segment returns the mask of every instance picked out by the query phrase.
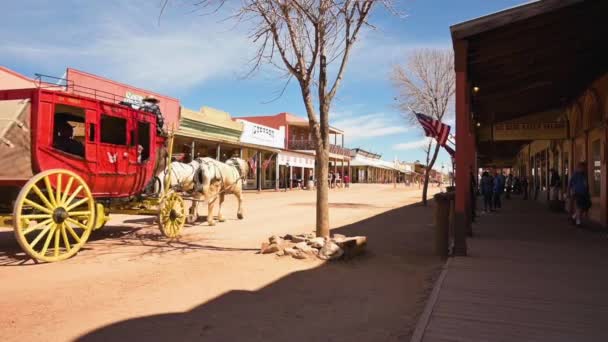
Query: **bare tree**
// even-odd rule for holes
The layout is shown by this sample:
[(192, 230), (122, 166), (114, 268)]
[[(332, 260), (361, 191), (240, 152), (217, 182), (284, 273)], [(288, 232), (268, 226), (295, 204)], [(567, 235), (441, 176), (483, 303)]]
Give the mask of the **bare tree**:
[[(412, 52), (407, 58), (405, 65), (398, 65), (394, 67), (392, 77), (394, 86), (398, 93), (397, 101), (400, 108), (407, 116), (410, 121), (417, 124), (417, 120), (410, 108), (430, 116), (442, 122), (446, 120), (448, 116), (453, 114), (453, 104), (455, 89), (455, 78), (453, 52), (448, 49), (420, 49)], [(427, 163), (425, 169), (424, 183), (422, 197), (423, 204), (427, 205), (428, 184), (431, 171), (435, 163), (441, 146), (431, 141), (425, 150)]]
[[(379, 3), (390, 9), (390, 0), (242, 0), (233, 18), (240, 23), (248, 23), (252, 25), (251, 39), (258, 45), (257, 54), (253, 61), (255, 70), (264, 64), (269, 64), (286, 71), (289, 80), (294, 79), (298, 82), (308, 118), (310, 130), (315, 145), (316, 159), (315, 175), (317, 180), (316, 236), (329, 236), (328, 177), (330, 145), (329, 132), (329, 118), (330, 108), (342, 81), (354, 45), (363, 26), (369, 26), (367, 21), (374, 6)], [(194, 5), (213, 14), (224, 4), (228, 4), (227, 0), (193, 0)], [(169, 0), (163, 0), (162, 5), (163, 10)]]

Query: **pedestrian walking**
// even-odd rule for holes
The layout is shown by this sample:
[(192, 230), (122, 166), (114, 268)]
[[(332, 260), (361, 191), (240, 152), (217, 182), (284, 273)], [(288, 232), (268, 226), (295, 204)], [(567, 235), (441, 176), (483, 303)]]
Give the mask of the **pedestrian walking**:
[(494, 209), (501, 209), (501, 198), (503, 191), (504, 193), (505, 182), (505, 178), (503, 174), (501, 173), (496, 172), (495, 176), (493, 180), (493, 191)]
[(528, 180), (526, 176), (525, 176), (522, 178), (521, 185), (523, 193), (523, 199), (526, 200), (528, 199), (528, 189), (529, 185)]
[(493, 178), (488, 171), (484, 171), (482, 175), (481, 182), (481, 191), (483, 196), (484, 202), (484, 212), (489, 213), (487, 212), (493, 211)]
[(572, 176), (569, 183), (569, 193), (575, 204), (575, 210), (571, 218), (578, 228), (581, 226), (582, 217), (587, 215), (591, 205), (591, 201), (587, 177), (585, 170), (585, 163), (579, 163), (575, 172)]
[(554, 200), (559, 200), (559, 194), (561, 187), (561, 179), (558, 173), (554, 168), (550, 169), (550, 179), (551, 199)]
[(513, 175), (511, 174), (509, 174), (506, 179), (506, 199), (510, 199), (510, 194), (512, 193), (513, 187)]

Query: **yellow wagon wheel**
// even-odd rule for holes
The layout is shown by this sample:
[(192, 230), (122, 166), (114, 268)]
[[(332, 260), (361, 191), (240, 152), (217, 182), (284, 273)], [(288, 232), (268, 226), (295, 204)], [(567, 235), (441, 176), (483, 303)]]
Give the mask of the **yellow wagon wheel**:
[(185, 204), (183, 199), (178, 193), (170, 192), (161, 199), (159, 210), (158, 219), (159, 228), (166, 237), (174, 238), (179, 236), (185, 223), (187, 217)]
[(76, 254), (88, 239), (94, 224), (95, 210), (94, 200), (89, 188), (81, 177), (70, 171), (57, 169), (40, 172), (27, 182), (20, 192), (14, 206), (13, 217), (14, 232), (17, 240), (22, 249), (31, 257), (40, 261), (51, 262), (64, 260)]

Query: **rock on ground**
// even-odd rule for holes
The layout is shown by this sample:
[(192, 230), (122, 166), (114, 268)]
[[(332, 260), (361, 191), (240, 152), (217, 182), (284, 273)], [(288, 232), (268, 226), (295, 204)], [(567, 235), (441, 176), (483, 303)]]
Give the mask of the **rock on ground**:
[(330, 240), (331, 241), (327, 241), (323, 247), (319, 252), (318, 256), (320, 259), (327, 260), (331, 260), (339, 258), (343, 255), (343, 250), (334, 242)]

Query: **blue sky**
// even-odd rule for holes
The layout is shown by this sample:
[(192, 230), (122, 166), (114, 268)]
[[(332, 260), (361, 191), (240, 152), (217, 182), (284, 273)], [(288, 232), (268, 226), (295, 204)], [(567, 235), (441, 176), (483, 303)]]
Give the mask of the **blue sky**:
[[(249, 69), (248, 61), (256, 47), (248, 38), (248, 28), (243, 25), (235, 26), (231, 21), (223, 21), (230, 8), (214, 16), (202, 16), (191, 11), (193, 0), (174, 0), (158, 25), (159, 0), (54, 0), (5, 0), (0, 13), (0, 31), (3, 35), (0, 51), (0, 64), (29, 76), (37, 72), (60, 76), (69, 66), (179, 98), (184, 106), (195, 109), (203, 105), (215, 107), (230, 112), (234, 117), (289, 112), (305, 117), (305, 113), (298, 87), (294, 82), (280, 99), (269, 103), (285, 83), (280, 73), (268, 67), (249, 78), (243, 77)], [(389, 75), (392, 66), (403, 61), (411, 49), (423, 47), (451, 48), (450, 25), (520, 4), (524, 0), (402, 0), (397, 2), (399, 9), (408, 15), (404, 18), (394, 17), (378, 7), (371, 21), (377, 28), (366, 30), (355, 48), (344, 81), (332, 108), (331, 123), (346, 132), (346, 142), (349, 147), (360, 147), (382, 154), (384, 159), (423, 160), (424, 154), (421, 147), (424, 140), (421, 128), (410, 125), (394, 106), (395, 93)], [(448, 165), (448, 156), (442, 152), (438, 166), (443, 162)]]

